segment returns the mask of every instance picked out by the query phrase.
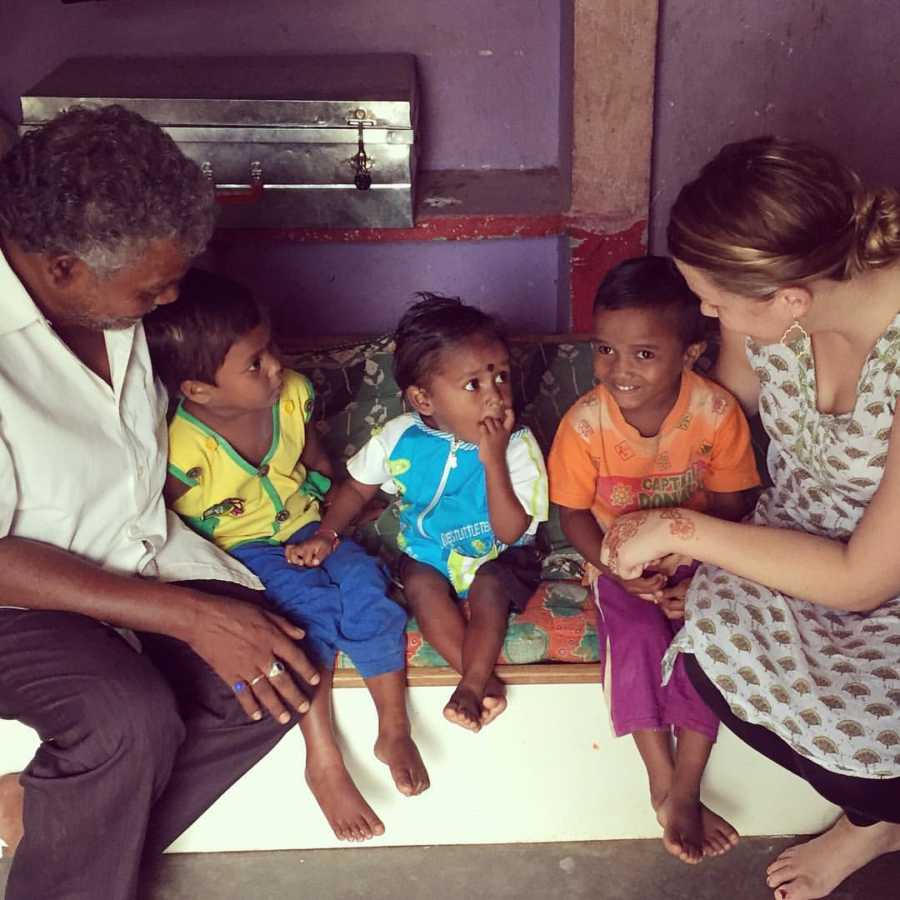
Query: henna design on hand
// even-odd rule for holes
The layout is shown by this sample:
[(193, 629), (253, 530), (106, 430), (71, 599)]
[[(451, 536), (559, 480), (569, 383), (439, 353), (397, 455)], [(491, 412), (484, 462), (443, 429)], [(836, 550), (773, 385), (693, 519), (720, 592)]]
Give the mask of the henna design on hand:
[(669, 529), (671, 536), (686, 540), (692, 538), (695, 532), (695, 526), (689, 517), (685, 515), (683, 511), (677, 508), (669, 508), (660, 512), (660, 518), (672, 521)]
[(649, 512), (632, 513), (615, 522), (611, 528), (608, 540), (609, 551), (608, 566), (614, 573), (618, 573), (618, 558), (621, 545), (633, 538), (649, 517)]

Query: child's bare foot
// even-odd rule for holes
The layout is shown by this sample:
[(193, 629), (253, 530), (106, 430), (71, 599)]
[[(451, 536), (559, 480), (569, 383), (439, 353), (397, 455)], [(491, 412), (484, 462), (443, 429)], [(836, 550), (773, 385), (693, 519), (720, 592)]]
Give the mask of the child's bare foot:
[(738, 834), (729, 823), (692, 797), (680, 797), (673, 791), (656, 808), (658, 822), (663, 826), (663, 845), (670, 853), (686, 863), (693, 864), (699, 863), (704, 856), (720, 855), (731, 849), (738, 841)]
[(854, 826), (844, 815), (828, 831), (806, 843), (793, 846), (782, 853), (767, 869), (767, 885), (774, 890), (775, 900), (815, 900), (826, 897), (846, 878), (880, 855), (900, 850), (900, 825), (882, 822), (868, 827)]
[(492, 675), (487, 682), (482, 699), (482, 709), (481, 726), (489, 724), (501, 714), (507, 708), (506, 691), (506, 686), (500, 679)]
[(666, 850), (672, 855), (689, 864), (695, 864), (701, 861), (703, 853), (703, 832), (699, 804), (695, 801), (678, 802), (671, 793), (656, 807), (657, 820), (663, 828), (663, 843)]
[(735, 828), (726, 820), (701, 803), (700, 806), (704, 840), (703, 849), (704, 856), (720, 856), (732, 849), (739, 841), (739, 835)]
[(505, 687), (501, 681), (492, 675), (483, 690), (467, 683), (465, 679), (461, 680), (444, 709), (443, 714), (450, 721), (474, 732), (478, 732), (483, 727), (491, 722), (505, 710), (507, 703), (505, 696)]
[(480, 731), (485, 710), (482, 697), (478, 692), (461, 681), (451, 696), (443, 711), (444, 717), (448, 720), (468, 730), (475, 732)]
[(308, 785), (338, 839), (355, 842), (364, 841), (384, 833), (384, 825), (359, 792), (346, 769), (342, 760), (338, 758), (325, 761), (308, 761), (305, 774)]
[(395, 785), (400, 793), (406, 796), (415, 796), (426, 790), (430, 785), (429, 777), (417, 747), (406, 728), (381, 731), (375, 745), (374, 751), (377, 758), (389, 767)]
[(12, 856), (23, 835), (23, 811), (24, 791), (19, 781), (19, 773), (10, 773), (0, 776), (0, 842), (0, 856)]

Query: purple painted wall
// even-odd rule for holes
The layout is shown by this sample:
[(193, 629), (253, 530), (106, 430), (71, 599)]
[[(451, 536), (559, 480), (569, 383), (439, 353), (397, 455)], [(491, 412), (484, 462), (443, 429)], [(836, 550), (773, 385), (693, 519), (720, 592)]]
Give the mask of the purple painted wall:
[(210, 249), (207, 263), (220, 272), (252, 284), (259, 297), (271, 307), (277, 331), (293, 336), (309, 334), (373, 334), (391, 330), (418, 290), (456, 295), (501, 318), (512, 333), (556, 332), (558, 238), (537, 239), (448, 242), (369, 243), (356, 245), (241, 242), (220, 241)]
[[(77, 55), (231, 55), (378, 51), (411, 52), (417, 55), (422, 93), (421, 126), (422, 166), (437, 169), (506, 169), (555, 167), (561, 157), (568, 168), (571, 72), (571, 0), (529, 0), (526, 13), (522, 0), (302, 0), (157, 0), (151, 3), (132, 0), (64, 5), (56, 0), (0, 0), (0, 108), (9, 118), (20, 119), (18, 96), (65, 59)], [(248, 242), (215, 247), (208, 258), (215, 268), (246, 280), (274, 310), (280, 326), (293, 333), (349, 334), (390, 330), (417, 290), (454, 293), (502, 315), (513, 330), (551, 332), (568, 325), (568, 310), (560, 311), (560, 241), (551, 238), (515, 241), (412, 243), (342, 245)], [(561, 82), (561, 45), (566, 59)]]
[(663, 0), (661, 10), (655, 125), (650, 247), (655, 252), (666, 252), (665, 229), (669, 209), (679, 189), (725, 143), (767, 133), (815, 141), (838, 154), (871, 183), (900, 184), (900, 118), (896, 114), (900, 75), (900, 8), (894, 0), (809, 0), (786, 3), (782, 0), (758, 0), (752, 3), (736, 3), (732, 0)]
[(132, 0), (64, 5), (57, 0), (1, 0), (0, 5), (0, 110), (18, 122), (18, 96), (61, 61), (75, 55), (160, 55), (189, 53), (220, 55), (395, 51), (413, 52), (418, 58), (423, 95), (422, 114), (423, 158), (425, 168), (536, 168), (556, 166), (559, 157), (561, 2), (567, 7), (572, 0), (528, 0), (527, 6), (520, 0), (302, 0), (155, 0), (151, 3)]

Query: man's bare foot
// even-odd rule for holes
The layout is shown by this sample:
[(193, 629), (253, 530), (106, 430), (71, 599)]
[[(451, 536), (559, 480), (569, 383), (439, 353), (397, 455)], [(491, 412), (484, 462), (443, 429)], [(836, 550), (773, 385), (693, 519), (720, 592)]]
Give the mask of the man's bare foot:
[(384, 833), (384, 825), (359, 792), (340, 758), (321, 762), (308, 760), (305, 775), (308, 785), (338, 839), (354, 842), (364, 841)]
[(805, 843), (788, 848), (767, 868), (767, 885), (774, 890), (775, 900), (815, 900), (826, 897), (850, 875), (880, 855), (900, 850), (900, 825), (882, 822), (868, 827), (854, 826), (845, 816), (841, 816), (827, 832)]
[(0, 856), (12, 856), (23, 835), (23, 812), (24, 790), (20, 783), (19, 778), (20, 773), (11, 773), (0, 776), (0, 837), (5, 847), (0, 846)]
[(380, 731), (374, 750), (376, 758), (388, 766), (398, 791), (406, 796), (415, 796), (426, 790), (430, 785), (429, 777), (416, 745), (407, 729), (401, 729)]
[(738, 841), (738, 835), (735, 829), (724, 819), (693, 798), (680, 798), (672, 792), (659, 804), (654, 803), (658, 821), (663, 828), (663, 843), (668, 852), (685, 862), (691, 864), (699, 863), (704, 856), (719, 856), (730, 850)]

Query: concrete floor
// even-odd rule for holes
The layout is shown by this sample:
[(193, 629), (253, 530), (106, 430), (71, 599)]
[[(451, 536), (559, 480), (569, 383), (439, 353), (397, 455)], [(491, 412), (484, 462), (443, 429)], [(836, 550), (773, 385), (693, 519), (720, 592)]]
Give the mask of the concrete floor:
[[(667, 855), (658, 841), (613, 841), (589, 843), (392, 848), (214, 854), (175, 854), (165, 857), (156, 874), (148, 879), (140, 900), (296, 900), (301, 897), (313, 900), (460, 900), (464, 898), (534, 900), (582, 900), (772, 900), (763, 879), (766, 863), (793, 840), (757, 838), (745, 840), (725, 858), (707, 861), (696, 867), (684, 866)], [(831, 897), (835, 900), (896, 900), (900, 895), (900, 853), (878, 860), (843, 884)], [(0, 900), (4, 892), (8, 863), (0, 861)]]

